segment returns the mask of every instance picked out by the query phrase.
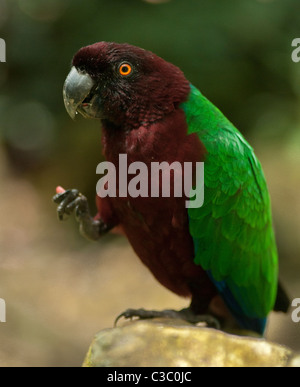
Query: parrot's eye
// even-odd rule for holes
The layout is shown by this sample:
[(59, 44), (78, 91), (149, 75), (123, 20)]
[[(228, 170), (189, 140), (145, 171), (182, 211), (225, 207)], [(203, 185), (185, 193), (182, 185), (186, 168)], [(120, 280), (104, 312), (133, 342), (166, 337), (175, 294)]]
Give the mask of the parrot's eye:
[(133, 69), (131, 65), (128, 63), (122, 63), (119, 67), (119, 71), (120, 75), (124, 76), (128, 76), (132, 73)]

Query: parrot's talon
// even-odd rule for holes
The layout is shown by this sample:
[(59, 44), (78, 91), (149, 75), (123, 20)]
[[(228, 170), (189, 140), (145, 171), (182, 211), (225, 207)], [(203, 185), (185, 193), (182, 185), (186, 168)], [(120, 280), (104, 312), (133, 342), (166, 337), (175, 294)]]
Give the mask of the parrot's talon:
[(66, 190), (65, 192), (57, 194), (53, 197), (53, 201), (57, 204), (59, 204), (57, 211), (59, 220), (61, 221), (66, 220), (65, 215), (70, 216), (75, 209), (76, 214), (76, 218), (80, 218), (80, 215), (88, 210), (87, 201), (85, 197), (76, 189), (72, 189), (70, 190)]
[(86, 238), (90, 240), (97, 241), (100, 237), (108, 232), (112, 227), (104, 223), (103, 221), (94, 219), (90, 214), (88, 202), (87, 198), (76, 189), (72, 189), (57, 193), (53, 198), (54, 203), (58, 204), (57, 213), (60, 221), (66, 220), (68, 216), (74, 213), (77, 221), (80, 225), (80, 231)]
[(78, 190), (74, 189), (70, 190), (67, 190), (62, 193), (60, 193), (56, 194), (53, 198), (53, 200), (56, 204), (60, 204), (63, 200), (71, 196), (74, 197), (78, 196), (80, 194)]
[(133, 320), (133, 316), (130, 315), (130, 311), (135, 311), (131, 309), (129, 309), (124, 312), (118, 315), (114, 322), (114, 326), (116, 327), (120, 319), (125, 318), (126, 320), (129, 319), (132, 321)]
[(178, 311), (173, 310), (153, 311), (155, 310), (136, 309), (128, 309), (117, 317), (113, 325), (116, 326), (121, 318), (132, 321), (135, 317), (141, 320), (160, 318), (178, 319), (186, 321), (191, 324), (198, 326), (205, 324), (206, 327), (213, 328), (221, 331), (221, 325), (217, 318), (211, 315), (197, 315), (192, 312), (189, 308)]

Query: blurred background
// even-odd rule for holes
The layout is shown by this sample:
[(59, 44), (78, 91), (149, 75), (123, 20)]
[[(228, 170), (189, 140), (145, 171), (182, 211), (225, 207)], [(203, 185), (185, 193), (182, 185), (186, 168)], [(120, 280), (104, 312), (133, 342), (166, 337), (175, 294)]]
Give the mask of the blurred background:
[[(97, 178), (95, 168), (102, 159), (99, 122), (80, 119), (73, 123), (65, 111), (62, 99), (62, 87), (74, 53), (81, 47), (102, 40), (131, 43), (152, 51), (182, 68), (188, 79), (222, 110), (251, 143), (263, 165), (271, 193), (280, 259), (281, 278), (292, 298), (300, 297), (300, 175), (300, 65), (291, 61), (292, 39), (300, 37), (299, 0), (182, 0), (161, 1), (125, 0), (0, 0), (0, 37), (7, 42), (7, 63), (0, 63), (0, 295), (7, 302), (7, 323), (0, 325), (0, 366), (80, 366), (94, 334), (104, 328), (112, 327), (114, 318), (126, 308), (179, 308), (187, 306), (187, 301), (179, 298), (160, 286), (137, 258), (123, 237), (109, 236), (98, 243), (89, 243), (79, 236), (77, 224), (73, 218), (66, 223), (59, 223), (56, 216), (56, 206), (50, 201), (58, 184), (68, 188), (76, 187), (94, 201)], [(300, 324), (292, 323), (290, 315), (272, 315), (267, 333), (269, 339), (300, 351)]]

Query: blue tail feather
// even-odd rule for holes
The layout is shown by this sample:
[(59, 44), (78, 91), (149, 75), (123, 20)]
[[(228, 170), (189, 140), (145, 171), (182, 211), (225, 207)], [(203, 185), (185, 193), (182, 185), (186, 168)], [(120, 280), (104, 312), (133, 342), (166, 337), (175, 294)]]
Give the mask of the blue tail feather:
[(234, 296), (225, 281), (215, 281), (210, 271), (207, 272), (207, 273), (225, 302), (228, 307), (239, 324), (245, 329), (250, 330), (256, 332), (261, 335), (263, 335), (266, 327), (267, 318), (254, 318), (246, 316), (242, 309), (236, 300)]

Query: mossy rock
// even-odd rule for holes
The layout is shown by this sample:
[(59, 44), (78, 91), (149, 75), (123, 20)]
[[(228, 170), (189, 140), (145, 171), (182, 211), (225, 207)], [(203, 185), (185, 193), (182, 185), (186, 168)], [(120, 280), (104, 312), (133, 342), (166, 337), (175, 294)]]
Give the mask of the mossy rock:
[(193, 326), (179, 320), (141, 320), (128, 323), (123, 326), (104, 330), (97, 334), (89, 350), (84, 363), (84, 367), (285, 367), (289, 366), (300, 367), (300, 357), (287, 348), (267, 341), (261, 338), (228, 334), (214, 329)]

